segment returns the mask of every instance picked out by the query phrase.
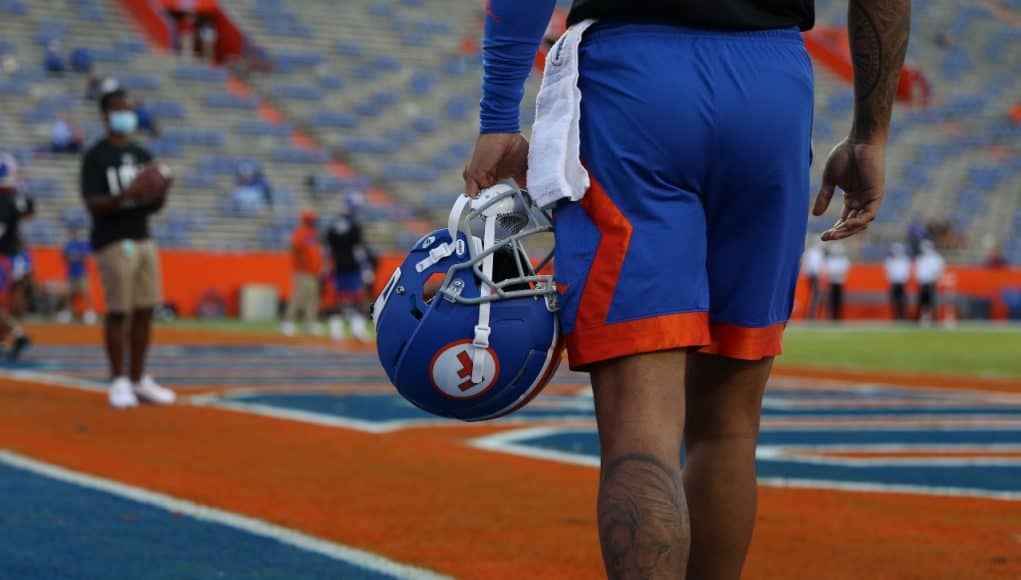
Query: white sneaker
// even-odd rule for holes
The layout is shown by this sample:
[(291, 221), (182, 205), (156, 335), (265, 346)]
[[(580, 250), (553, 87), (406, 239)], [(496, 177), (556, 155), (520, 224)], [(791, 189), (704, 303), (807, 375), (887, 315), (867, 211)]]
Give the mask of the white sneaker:
[(140, 401), (161, 405), (168, 405), (174, 403), (176, 396), (172, 390), (162, 387), (153, 380), (151, 376), (145, 375), (139, 383), (135, 383), (133, 387), (134, 393)]
[(350, 324), (354, 338), (358, 341), (363, 343), (371, 341), (371, 336), (366, 321), (363, 317), (358, 317), (357, 319), (353, 318), (350, 320)]
[(96, 312), (92, 310), (87, 310), (84, 314), (83, 318), (83, 322), (87, 325), (92, 325), (96, 324), (98, 318)]
[(72, 320), (72, 315), (70, 311), (65, 309), (60, 311), (57, 315), (56, 319), (58, 323), (63, 324), (69, 324)]
[(283, 322), (280, 327), (281, 334), (288, 337), (292, 337), (296, 335), (296, 329), (295, 325), (291, 322)]
[(346, 338), (346, 334), (343, 321), (339, 316), (334, 316), (329, 319), (328, 323), (330, 336), (333, 340), (338, 342), (342, 341)]
[(314, 323), (307, 326), (306, 331), (309, 335), (314, 336), (323, 336), (324, 332), (321, 324)]
[(118, 377), (112, 383), (108, 393), (108, 401), (111, 406), (118, 409), (133, 407), (138, 405), (138, 400), (132, 388), (131, 383), (126, 377)]

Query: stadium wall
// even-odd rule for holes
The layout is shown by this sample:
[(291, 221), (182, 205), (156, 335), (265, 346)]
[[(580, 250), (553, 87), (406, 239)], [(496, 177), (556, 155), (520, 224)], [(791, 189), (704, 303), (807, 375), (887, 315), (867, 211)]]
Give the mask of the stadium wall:
[[(216, 252), (195, 250), (163, 249), (160, 254), (165, 301), (176, 305), (183, 316), (192, 316), (202, 295), (213, 287), (227, 298), (230, 314), (236, 315), (240, 290), (245, 284), (266, 284), (276, 287), (282, 297), (289, 296), (291, 289), (291, 257), (285, 252)], [(950, 283), (942, 285), (944, 298), (952, 294), (989, 301), (989, 314), (992, 319), (1006, 319), (1008, 314), (1002, 298), (1003, 290), (1021, 288), (1021, 268), (996, 269), (968, 266), (950, 266), (945, 279)], [(882, 266), (878, 264), (856, 264), (851, 270), (846, 287), (847, 296), (846, 319), (885, 319), (890, 317), (886, 296), (888, 288)], [(36, 282), (41, 284), (61, 282), (66, 278), (59, 247), (41, 247), (33, 250)], [(378, 285), (385, 284), (393, 270), (400, 264), (405, 256), (387, 255), (380, 258), (376, 280)], [(802, 282), (797, 289), (794, 319), (804, 318), (808, 297), (807, 285)], [(98, 308), (102, 311), (102, 294), (94, 264), (90, 262), (92, 293)], [(917, 290), (913, 284), (909, 286), (911, 295)]]

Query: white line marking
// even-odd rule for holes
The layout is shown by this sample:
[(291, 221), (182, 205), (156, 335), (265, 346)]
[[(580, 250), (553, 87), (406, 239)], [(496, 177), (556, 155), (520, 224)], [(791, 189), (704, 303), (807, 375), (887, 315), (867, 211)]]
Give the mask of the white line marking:
[(85, 474), (36, 460), (4, 450), (0, 450), (0, 461), (14, 467), (68, 483), (118, 496), (174, 513), (181, 513), (199, 520), (217, 523), (255, 535), (269, 538), (311, 552), (397, 578), (422, 579), (444, 579), (448, 577), (418, 567), (402, 564), (376, 554), (314, 537), (301, 532), (264, 521), (211, 507), (96, 476)]
[(895, 484), (879, 484), (856, 482), (843, 482), (807, 479), (768, 478), (763, 477), (758, 479), (760, 485), (779, 487), (821, 489), (855, 492), (900, 493), (916, 495), (926, 495), (960, 497), (969, 497), (1013, 501), (1021, 500), (1021, 492), (1006, 492), (984, 491), (964, 488), (946, 487), (936, 487)]
[(600, 461), (598, 457), (583, 454), (544, 449), (526, 445), (519, 445), (515, 442), (522, 440), (537, 438), (572, 431), (550, 427), (535, 427), (504, 432), (474, 439), (468, 442), (470, 446), (481, 449), (506, 453), (520, 456), (554, 461), (591, 467), (600, 467)]
[(104, 383), (60, 374), (37, 371), (0, 369), (0, 377), (21, 381), (32, 382), (49, 386), (61, 387), (94, 392), (106, 390), (108, 385)]
[[(760, 485), (779, 487), (810, 488), (860, 492), (901, 493), (923, 495), (971, 497), (1001, 500), (1021, 500), (1021, 492), (1003, 492), (951, 487), (943, 487), (894, 484), (881, 484), (858, 482), (845, 482), (808, 479), (759, 477), (758, 481)], [(520, 441), (572, 431), (553, 427), (542, 427), (514, 430), (477, 438), (467, 443), (473, 447), (520, 456), (598, 468), (601, 463), (598, 457), (575, 453), (542, 449), (520, 444)]]

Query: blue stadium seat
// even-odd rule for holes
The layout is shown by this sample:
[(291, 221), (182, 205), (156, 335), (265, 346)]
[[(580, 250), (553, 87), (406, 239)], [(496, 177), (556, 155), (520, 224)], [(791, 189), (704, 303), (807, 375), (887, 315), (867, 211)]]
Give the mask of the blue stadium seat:
[(257, 106), (258, 102), (257, 98), (253, 96), (243, 96), (228, 92), (209, 92), (204, 95), (203, 100), (206, 106), (217, 108), (253, 109)]
[(311, 112), (306, 119), (309, 124), (320, 127), (347, 129), (356, 128), (359, 124), (359, 120), (356, 115), (349, 113), (338, 112), (327, 110)]

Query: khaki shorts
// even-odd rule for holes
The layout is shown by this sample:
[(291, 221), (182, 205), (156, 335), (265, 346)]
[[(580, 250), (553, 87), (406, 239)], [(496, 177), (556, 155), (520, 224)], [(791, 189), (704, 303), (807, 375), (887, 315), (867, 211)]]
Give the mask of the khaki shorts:
[(89, 292), (89, 280), (87, 276), (81, 276), (83, 277), (69, 278), (68, 281), (68, 289), (69, 293), (86, 294)]
[(122, 240), (108, 245), (97, 253), (96, 260), (104, 291), (107, 312), (125, 313), (134, 309), (155, 307), (161, 303), (161, 285), (158, 255), (155, 243), (151, 240)]

